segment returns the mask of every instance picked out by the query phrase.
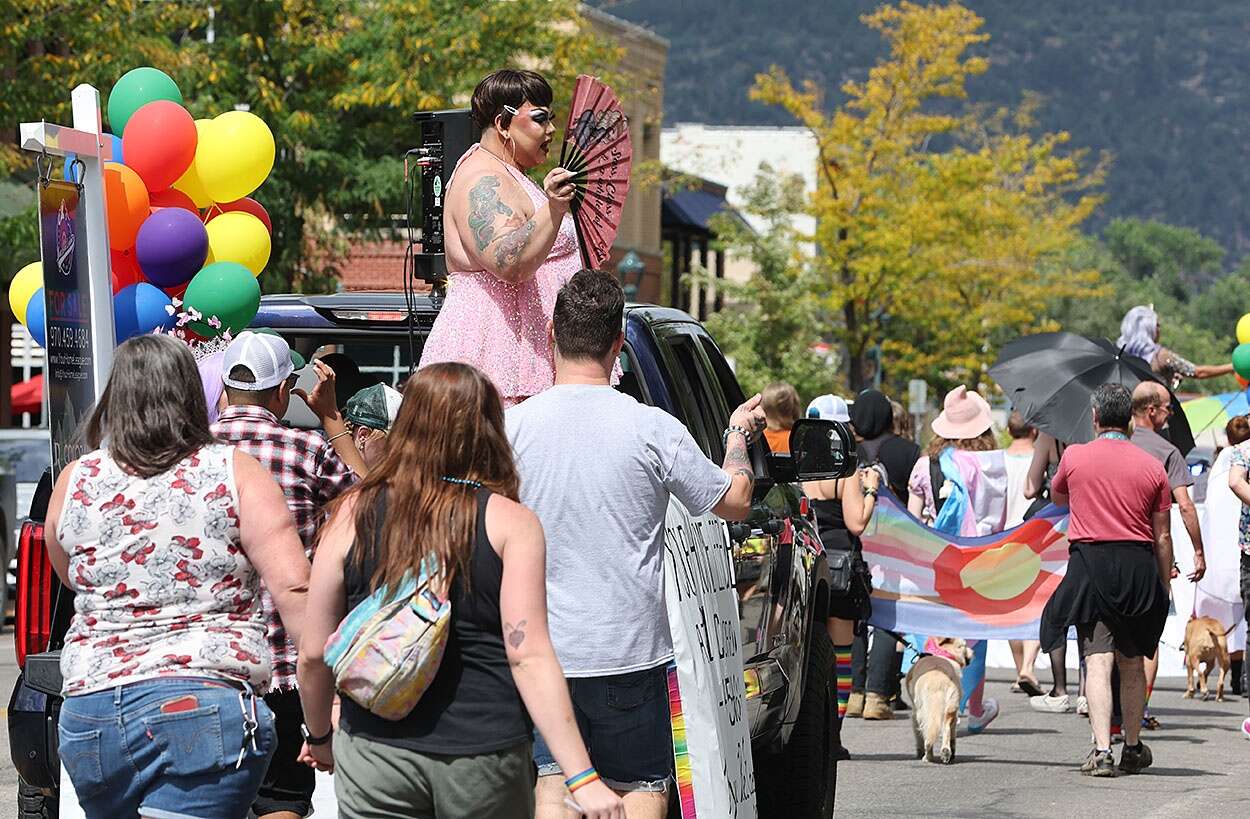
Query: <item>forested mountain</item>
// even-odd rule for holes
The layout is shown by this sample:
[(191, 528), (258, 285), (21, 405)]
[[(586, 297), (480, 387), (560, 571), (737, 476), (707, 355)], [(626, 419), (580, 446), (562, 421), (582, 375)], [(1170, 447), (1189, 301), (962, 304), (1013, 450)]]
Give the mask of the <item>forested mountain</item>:
[[(1075, 146), (1109, 152), (1113, 160), (1105, 204), (1089, 228), (1096, 231), (1114, 217), (1136, 217), (1192, 227), (1218, 239), (1228, 250), (1231, 264), (1250, 251), (1250, 193), (1250, 3), (1245, 0), (1051, 0), (963, 0), (982, 17), (991, 40), (982, 50), (993, 62), (989, 71), (969, 84), (972, 102), (1016, 106), (1027, 91), (1044, 98), (1037, 124), (1040, 130), (1068, 130)], [(592, 5), (653, 30), (671, 41), (665, 91), (666, 121), (720, 124), (793, 124), (784, 111), (751, 102), (747, 94), (756, 74), (777, 63), (794, 77), (814, 79), (826, 89), (830, 105), (840, 101), (839, 86), (847, 79), (862, 78), (882, 51), (880, 38), (859, 23), (859, 16), (880, 4), (871, 0), (592, 0)]]

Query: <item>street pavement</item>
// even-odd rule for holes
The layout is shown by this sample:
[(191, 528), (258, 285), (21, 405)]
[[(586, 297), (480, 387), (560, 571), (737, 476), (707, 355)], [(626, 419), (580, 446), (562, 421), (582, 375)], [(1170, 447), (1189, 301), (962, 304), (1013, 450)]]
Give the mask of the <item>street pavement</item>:
[[(1087, 721), (1073, 714), (1040, 714), (1031, 710), (1024, 695), (1009, 693), (1007, 681), (990, 681), (986, 691), (1001, 703), (1002, 715), (979, 737), (959, 737), (955, 764), (944, 766), (914, 760), (909, 711), (889, 723), (848, 720), (843, 739), (855, 758), (839, 766), (836, 812), (838, 819), (865, 817), (1057, 817), (1131, 816), (1158, 819), (1206, 814), (1241, 815), (1250, 800), (1250, 743), (1241, 738), (1238, 727), (1245, 712), (1245, 701), (1232, 698), (1223, 703), (1182, 700), (1183, 680), (1165, 680), (1152, 700), (1152, 711), (1162, 723), (1161, 730), (1143, 733), (1155, 756), (1155, 765), (1143, 775), (1101, 781), (1081, 776), (1077, 770), (1090, 744)], [(0, 819), (16, 819), (16, 774), (8, 757), (7, 720), (0, 720)], [(11, 625), (0, 636), (0, 705), (5, 707), (16, 676)]]
[(1201, 815), (1246, 815), (1250, 801), (1250, 744), (1239, 733), (1240, 722), (1246, 715), (1246, 701), (1227, 694), (1225, 703), (1183, 699), (1184, 680), (1163, 680), (1151, 699), (1151, 712), (1161, 722), (1161, 729), (1142, 733), (1154, 756), (1154, 765), (1141, 775), (1102, 779), (1080, 776), (1079, 766), (1091, 744), (1087, 720), (1074, 714), (1043, 714), (1032, 711), (1024, 695), (1011, 693), (1006, 679), (987, 684), (987, 695), (999, 699), (1001, 714), (982, 735), (958, 737), (955, 763), (946, 766), (914, 760), (910, 712), (901, 712), (892, 723), (848, 720), (842, 737), (854, 760), (839, 765), (836, 810), (837, 819), (868, 817), (1095, 817), (1128, 816), (1155, 819)]

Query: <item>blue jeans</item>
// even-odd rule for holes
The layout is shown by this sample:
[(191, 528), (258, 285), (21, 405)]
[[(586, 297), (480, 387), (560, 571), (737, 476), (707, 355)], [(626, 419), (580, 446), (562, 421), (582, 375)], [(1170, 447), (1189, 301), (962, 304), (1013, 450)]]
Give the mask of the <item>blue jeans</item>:
[(237, 819), (246, 814), (258, 790), (276, 743), (273, 713), (260, 697), (247, 688), (205, 678), (171, 677), (128, 684), (104, 691), (65, 698), (59, 721), (60, 757), (88, 819), (116, 819), (141, 815), (155, 819)]
[[(618, 791), (664, 792), (673, 773), (673, 747), (668, 692), (668, 666), (659, 666), (648, 670), (600, 677), (568, 678), (568, 682), (575, 717), (593, 765), (606, 783)], [(541, 734), (535, 729), (534, 736), (533, 757), (539, 776), (564, 775)]]

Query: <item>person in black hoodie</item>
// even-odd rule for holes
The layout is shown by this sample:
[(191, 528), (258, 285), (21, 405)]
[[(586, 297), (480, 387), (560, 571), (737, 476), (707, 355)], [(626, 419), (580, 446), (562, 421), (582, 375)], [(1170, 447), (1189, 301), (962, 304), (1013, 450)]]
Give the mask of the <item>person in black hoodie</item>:
[[(860, 392), (850, 410), (851, 424), (858, 439), (857, 455), (860, 465), (879, 465), (884, 469), (887, 488), (899, 499), (907, 499), (909, 475), (922, 452), (917, 444), (894, 433), (894, 409), (889, 398), (877, 390), (870, 389)], [(875, 629), (870, 651), (866, 633), (857, 637), (852, 651), (853, 683), (847, 714), (868, 719), (892, 719), (893, 712), (889, 702), (899, 694), (898, 681), (901, 658), (894, 635)]]

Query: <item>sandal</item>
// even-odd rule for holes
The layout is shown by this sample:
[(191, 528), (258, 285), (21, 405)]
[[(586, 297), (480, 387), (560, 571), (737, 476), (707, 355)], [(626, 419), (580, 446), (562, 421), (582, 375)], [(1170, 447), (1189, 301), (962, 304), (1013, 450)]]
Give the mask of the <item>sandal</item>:
[(1011, 691), (1024, 693), (1031, 697), (1044, 695), (1046, 692), (1043, 691), (1035, 680), (1021, 677), (1017, 679), (1013, 685)]

